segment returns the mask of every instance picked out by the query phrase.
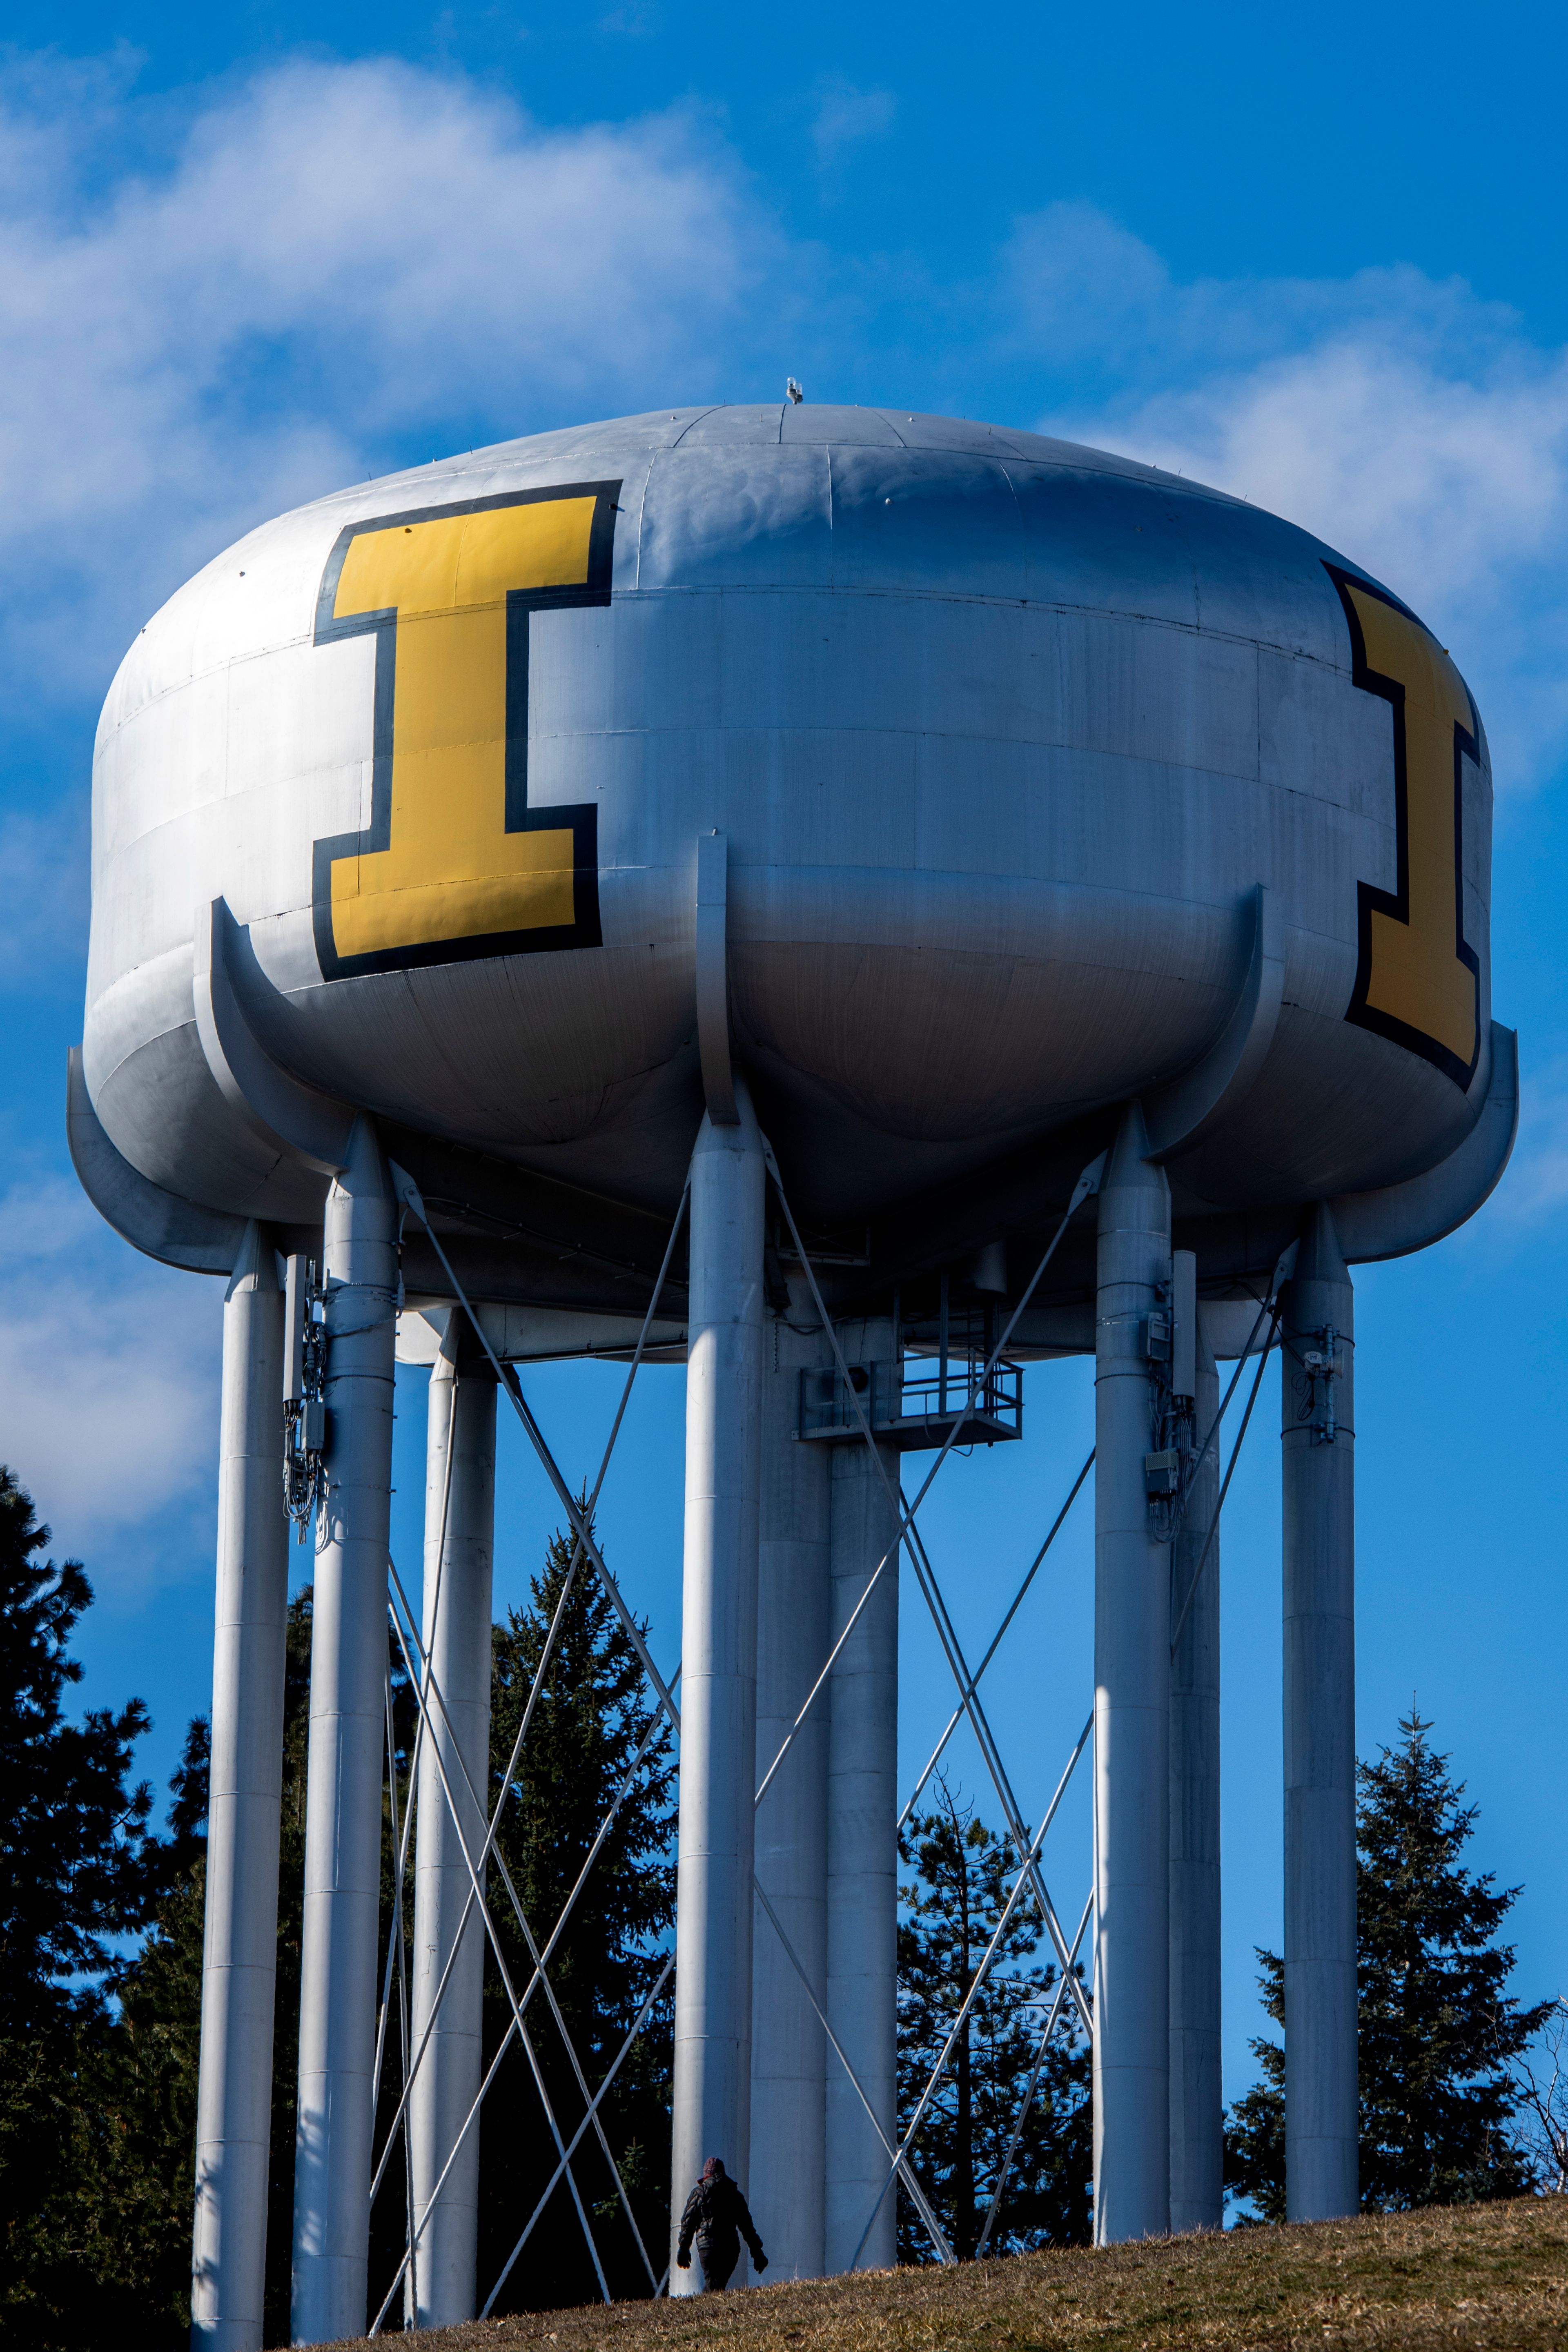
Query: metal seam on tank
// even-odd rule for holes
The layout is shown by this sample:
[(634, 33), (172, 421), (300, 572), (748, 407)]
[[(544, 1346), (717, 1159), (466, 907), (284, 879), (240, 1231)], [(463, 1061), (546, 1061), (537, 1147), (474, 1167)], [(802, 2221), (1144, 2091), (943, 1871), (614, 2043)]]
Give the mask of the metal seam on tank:
[[(846, 725), (734, 728), (721, 725), (595, 729), (574, 735), (571, 740), (643, 740), (679, 737), (712, 740), (741, 735), (783, 735), (796, 740), (816, 734), (849, 739), (868, 738), (893, 742), (936, 742), (975, 748), (991, 746), (1075, 755), (1086, 761), (1105, 761), (1160, 772), (1163, 778), (1185, 777), (1223, 780), (1257, 788), (1300, 791), (1299, 787), (1266, 786), (1262, 778), (1252, 771), (1210, 766), (1114, 751), (1044, 734), (1020, 738), (973, 731), (952, 731), (930, 726)], [(674, 870), (674, 866), (650, 867), (634, 861), (622, 866), (601, 865), (600, 874)], [(856, 870), (899, 872), (939, 870), (901, 866), (866, 866), (864, 860)], [(1315, 793), (1300, 796), (1318, 805), (1339, 809), (1346, 806)], [(962, 868), (963, 873), (985, 873), (989, 868)], [(1051, 877), (1030, 877), (1042, 883)]]
[[(1166, 513), (1168, 521), (1185, 556), (1191, 572), (1194, 611), (1194, 626), (1199, 633), (1203, 632), (1201, 578), (1196, 562), (1179, 519), (1170, 494), (1162, 486), (1156, 492), (1157, 502)], [(1250, 642), (1258, 642), (1255, 636)]]
[(700, 410), (690, 416), (674, 439), (667, 444), (663, 451), (656, 450), (650, 459), (650, 475), (653, 459), (659, 455), (679, 448), (687, 435), (709, 416), (720, 413), (722, 404), (715, 404)]
[[(656, 451), (649, 454), (638, 497), (634, 561), (634, 579), (631, 589), (618, 592), (622, 602), (627, 594), (639, 593), (641, 560), (647, 499), (653, 473), (659, 456), (667, 453)], [(616, 599), (616, 593), (612, 584), (612, 604)]]
[[(998, 457), (994, 459), (996, 470), (1006, 486), (1013, 503), (1018, 531), (1021, 569), (1024, 581), (1027, 585), (1029, 550), (1026, 520), (1018, 489), (1005, 458)], [(1025, 610), (1031, 609), (1029, 598), (1026, 595), (1022, 598), (1004, 600)]]
[(1142, 626), (1204, 639), (1207, 643), (1265, 650), (1284, 659), (1311, 663), (1336, 676), (1349, 677), (1348, 662), (1323, 656), (1307, 647), (1285, 644), (1247, 632), (1207, 627), (1155, 613), (972, 591), (899, 585), (893, 586), (756, 582), (706, 583), (674, 582), (617, 593), (616, 603), (625, 604), (633, 596), (653, 597), (768, 596), (787, 597), (828, 596), (928, 604), (947, 604), (971, 607), (1074, 616)]
[[(194, 1015), (187, 1022), (176, 1022), (163, 1029), (139, 1035), (130, 1048), (98, 1077), (99, 1093), (103, 1092), (128, 1065), (148, 1050), (160, 1045), (166, 1039), (188, 1033), (195, 1034), (196, 1025)], [(89, 1087), (89, 1099), (97, 1115), (98, 1105)]]
[[(715, 585), (674, 582), (644, 588), (640, 583), (640, 520), (638, 585), (616, 591), (615, 603), (623, 605), (634, 597), (763, 596), (800, 597), (830, 595), (931, 604), (940, 604), (1090, 618), (1114, 624), (1128, 624), (1248, 648), (1261, 647), (1285, 659), (1310, 663), (1334, 674), (1348, 677), (1348, 663), (1247, 632), (1214, 628), (1134, 608), (1111, 609), (1102, 605), (997, 594), (982, 591), (896, 585), (739, 582)], [(207, 668), (193, 669), (175, 681), (149, 690), (135, 712), (115, 720), (113, 733), (117, 738), (143, 713), (185, 689), (244, 663), (266, 659), (312, 642), (310, 630), (269, 641), (266, 646), (224, 655)], [(829, 446), (830, 522), (831, 529), (831, 449)]]
[[(1173, 480), (1167, 483), (1163, 478), (1156, 477), (1140, 485), (1152, 490), (1164, 509), (1187, 556), (1189, 562), (1194, 565), (1194, 596), (1201, 604), (1201, 591), (1195, 564), (1171, 502), (1171, 494), (1178, 491), (1187, 497), (1201, 495), (1215, 503), (1237, 509), (1247, 507), (1248, 511), (1260, 514), (1265, 510), (1248, 507), (1247, 502), (1235, 499), (1223, 493), (1207, 491), (1203, 486)], [(1058, 478), (1078, 477), (1095, 481), (1107, 478), (1124, 478), (1119, 475), (1108, 475), (1104, 469), (1087, 467), (1080, 465), (1069, 466), (1051, 463), (1020, 455), (1018, 462), (1035, 467), (1042, 476)], [(155, 618), (208, 574), (219, 564), (226, 563), (230, 556), (242, 548), (248, 549), (272, 526), (261, 526), (257, 531), (248, 534), (233, 547), (221, 552), (173, 598), (152, 617)], [(363, 512), (365, 502), (356, 494), (354, 500), (346, 500), (340, 492), (331, 499), (315, 502), (321, 509), (358, 506)], [(259, 650), (267, 653), (305, 641), (310, 637), (310, 632), (308, 626), (304, 631), (285, 639), (276, 640), (267, 647)], [(896, 593), (914, 594), (940, 594), (952, 592), (907, 590), (880, 591), (867, 589), (857, 593)], [(458, 478), (472, 471), (491, 474), (503, 469), (494, 467), (461, 468), (460, 475), (448, 476), (445, 478)], [(314, 510), (310, 505), (292, 510), (289, 515), (277, 520), (280, 521), (291, 520), (299, 516), (308, 514)], [(681, 437), (706, 415), (721, 413), (717, 408), (703, 410), (700, 415), (691, 420), (691, 425), (684, 428)], [(388, 477), (377, 488), (382, 491), (390, 491), (402, 477)], [(429, 477), (427, 469), (419, 469), (416, 475), (406, 477), (409, 480), (416, 479), (423, 483), (428, 483)], [(526, 473), (539, 471), (542, 461), (535, 459), (521, 469)], [(668, 452), (656, 448), (647, 453), (650, 467), (658, 456)], [(1032, 600), (1011, 598), (997, 598), (986, 600), (1007, 604), (1026, 603)], [(905, 448), (914, 455), (927, 454), (919, 445), (904, 444)], [(1352, 564), (1351, 568), (1368, 579), (1374, 585), (1378, 584), (1363, 567)], [(1300, 533), (1315, 548), (1325, 547), (1326, 543), (1316, 541), (1310, 534)], [(840, 445), (831, 441), (825, 441), (821, 446), (831, 455), (832, 451)], [(1005, 471), (1005, 461), (998, 457), (990, 459), (999, 470)], [(972, 452), (967, 454), (984, 462), (989, 457), (990, 453)], [(192, 679), (210, 675), (211, 671), (192, 671), (189, 675)], [(254, 651), (242, 656), (237, 656), (229, 658), (257, 658)], [(369, 501), (369, 509), (372, 512), (380, 500)], [(1009, 483), (1016, 500), (1016, 487)], [(679, 446), (679, 437), (677, 443), (668, 445), (671, 448)], [(1233, 633), (1213, 632), (1216, 635), (1229, 635)], [(1333, 550), (1325, 550), (1330, 555), (1335, 554)], [(1084, 609), (1102, 610), (1099, 606)], [(1158, 620), (1160, 616), (1151, 615), (1151, 619)], [(1280, 518), (1268, 518), (1278, 522)], [(589, 454), (604, 455), (603, 451)], [(563, 453), (563, 457), (571, 453)]]

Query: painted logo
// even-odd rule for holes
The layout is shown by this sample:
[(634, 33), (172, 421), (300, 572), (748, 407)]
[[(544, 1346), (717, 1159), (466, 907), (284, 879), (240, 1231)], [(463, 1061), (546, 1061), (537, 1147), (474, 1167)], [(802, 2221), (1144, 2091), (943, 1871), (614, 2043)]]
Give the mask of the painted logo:
[(1326, 564), (1342, 601), (1350, 630), (1354, 686), (1388, 702), (1392, 710), (1396, 847), (1395, 888), (1392, 893), (1358, 883), (1359, 950), (1357, 976), (1346, 1018), (1425, 1057), (1466, 1088), (1479, 1057), (1479, 959), (1463, 934), (1463, 761), (1479, 761), (1479, 722), (1468, 688), (1447, 653), (1409, 610), (1370, 583)]
[(531, 808), (528, 789), (530, 628), (534, 611), (609, 604), (617, 481), (573, 485), (378, 517), (345, 528), (322, 572), (314, 635), (317, 646), (367, 633), (376, 636), (371, 824), (365, 831), (317, 841), (313, 865), (314, 929), (321, 970), (328, 979), (538, 950), (599, 945), (595, 804)]

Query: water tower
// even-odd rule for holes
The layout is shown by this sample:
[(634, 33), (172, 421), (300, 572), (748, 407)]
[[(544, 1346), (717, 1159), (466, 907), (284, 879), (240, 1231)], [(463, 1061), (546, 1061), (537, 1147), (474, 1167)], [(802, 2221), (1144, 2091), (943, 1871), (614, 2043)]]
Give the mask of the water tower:
[(211, 1817), (195, 2238), (196, 2341), (260, 2345), (289, 1481), (316, 1538), (295, 2234), (294, 2335), (320, 2342), (365, 2326), (395, 1345), (432, 1360), (424, 1656), (442, 1708), (420, 1767), (416, 2011), (431, 2031), (410, 2112), (422, 2322), (473, 2312), (476, 2095), (496, 1406), (520, 1362), (642, 1349), (688, 1364), (680, 1730), (674, 2149), (677, 2200), (711, 2149), (771, 2185), (763, 2225), (782, 2275), (891, 2261), (899, 1476), (902, 1454), (1008, 1435), (1027, 1360), (1084, 1354), (1096, 1378), (1095, 1905), (1091, 1927), (1098, 2235), (1105, 2242), (1219, 2222), (1217, 1586), (1213, 1529), (1217, 1364), (1277, 1332), (1283, 1360), (1286, 1965), (1289, 2207), (1301, 2219), (1355, 2208), (1352, 1264), (1423, 1248), (1470, 1215), (1501, 1173), (1515, 1131), (1516, 1055), (1489, 1003), (1489, 759), (1460, 672), (1408, 606), (1347, 559), (1252, 506), (1099, 451), (940, 416), (792, 404), (670, 411), (516, 442), (352, 488), (263, 526), (214, 562), (148, 622), (115, 678), (97, 739), (90, 972), (68, 1108), (76, 1167), (106, 1218), (152, 1255), (226, 1279)]

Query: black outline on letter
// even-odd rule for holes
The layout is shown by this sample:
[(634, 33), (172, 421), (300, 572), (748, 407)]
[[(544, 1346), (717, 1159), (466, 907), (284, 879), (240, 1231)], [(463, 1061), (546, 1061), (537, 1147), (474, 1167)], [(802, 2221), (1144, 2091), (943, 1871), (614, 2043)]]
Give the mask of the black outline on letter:
[[(602, 942), (597, 888), (596, 803), (531, 809), (528, 797), (530, 621), (534, 611), (610, 605), (616, 512), (622, 482), (616, 480), (562, 485), (369, 517), (344, 527), (328, 558), (319, 590), (313, 641), (317, 646), (370, 633), (376, 636), (374, 700), (372, 817), (365, 830), (317, 840), (313, 845), (312, 887), (315, 945), (325, 980), (541, 951), (599, 946)], [(574, 919), (573, 923), (427, 942), (348, 957), (337, 953), (332, 928), (331, 873), (333, 861), (390, 846), (397, 612), (395, 607), (336, 618), (332, 610), (347, 551), (355, 537), (400, 526), (589, 496), (595, 498), (585, 584), (507, 593), (505, 709), (505, 832), (573, 831)]]
[(1324, 562), (1323, 567), (1336, 588), (1350, 630), (1352, 685), (1390, 703), (1393, 714), (1396, 861), (1396, 888), (1392, 894), (1358, 880), (1358, 966), (1346, 1019), (1424, 1057), (1467, 1092), (1479, 1061), (1481, 1038), (1479, 957), (1464, 937), (1463, 782), (1462, 761), (1467, 754), (1479, 768), (1479, 723), (1473, 698), (1465, 685), (1473, 725), (1468, 732), (1456, 720), (1454, 728), (1454, 863), (1457, 960), (1470, 971), (1475, 992), (1475, 1050), (1468, 1066), (1446, 1045), (1414, 1026), (1368, 1005), (1366, 998), (1372, 974), (1372, 915), (1374, 910), (1409, 927), (1407, 773), (1404, 684), (1372, 669), (1350, 588), (1385, 604), (1426, 631), (1426, 625), (1406, 605), (1369, 580)]

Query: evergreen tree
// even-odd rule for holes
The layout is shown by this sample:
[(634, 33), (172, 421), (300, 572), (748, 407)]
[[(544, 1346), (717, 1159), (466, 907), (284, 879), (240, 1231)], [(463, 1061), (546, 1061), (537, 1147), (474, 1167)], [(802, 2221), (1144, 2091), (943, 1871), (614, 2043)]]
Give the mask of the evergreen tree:
[[(1358, 1959), (1359, 2164), (1363, 2208), (1376, 2212), (1516, 2195), (1533, 2185), (1533, 2168), (1512, 2135), (1520, 2093), (1509, 2069), (1551, 2012), (1550, 2001), (1526, 2011), (1506, 1992), (1515, 1950), (1495, 1940), (1520, 1892), (1468, 1872), (1458, 1858), (1472, 1833), (1477, 1812), (1426, 1737), (1432, 1726), (1415, 1712), (1400, 1722), (1401, 1746), (1358, 1768)], [(1252, 2043), (1264, 2080), (1233, 2109), (1227, 2137), (1227, 2185), (1271, 2221), (1284, 2216), (1284, 2054), (1279, 2044), (1263, 2038)], [(1259, 1951), (1265, 2010), (1283, 2023), (1283, 1967), (1277, 1956)]]
[[(549, 1978), (592, 2093), (596, 2090), (665, 1965), (674, 1920), (674, 1760), (636, 1653), (592, 1567), (580, 1562), (496, 1840), (538, 1947), (543, 1948), (646, 1739), (648, 1745), (549, 1964)], [(656, 2271), (662, 2269), (668, 2222), (672, 1995), (668, 1984), (599, 2111)], [(510, 2253), (558, 2160), (531, 2073), (514, 2038), (482, 2114), (480, 2276), (492, 2278)], [(526, 1607), (495, 1633), (490, 1752), (492, 1810), (573, 1557), (573, 1538), (557, 1532)], [(598, 2290), (568, 2188), (563, 2180), (510, 2278), (498, 2309), (534, 2308), (594, 2299)], [(618, 2297), (648, 2293), (648, 2280), (591, 2129), (572, 2163), (610, 2288)], [(561, 2131), (568, 2141), (584, 2114), (584, 2102), (541, 1990), (528, 2005), (525, 2019)], [(490, 1869), (488, 1893), (514, 1990), (521, 1999), (533, 1969), (497, 1869)], [(487, 2065), (512, 2018), (492, 1955), (486, 1959), (485, 2042)]]
[(68, 1645), (93, 1591), (80, 1562), (47, 1559), (49, 1535), (11, 1471), (0, 1467), (0, 2206), (5, 2234), (0, 2266), (0, 2328), (8, 2345), (43, 2352), (90, 2343), (138, 2259), (109, 2188), (128, 2164), (121, 2118), (112, 2098), (114, 2014), (109, 2000), (120, 1941), (142, 1929), (172, 1882), (174, 1848), (150, 1832), (151, 1786), (130, 1781), (136, 1743), (150, 1725), (141, 1700), (67, 1719), (66, 1700), (83, 1672)]
[[(51, 1567), (26, 1497), (0, 1472), (0, 1713), (16, 1804), (0, 1822), (0, 2180), (5, 2198), (0, 2332), (23, 2352), (71, 2352), (109, 2341), (142, 2352), (179, 2352), (186, 2338), (205, 1878), (206, 1725), (191, 1725), (163, 1837), (150, 1829), (151, 1790), (127, 1782), (147, 1713), (138, 1701), (68, 1724), (63, 1696), (80, 1675), (68, 1642), (92, 1594), (80, 1566)], [(536, 1937), (544, 1941), (647, 1733), (654, 1736), (551, 1965), (551, 1977), (591, 2085), (596, 2087), (663, 1966), (673, 1920), (673, 1766), (669, 1743), (643, 1698), (640, 1665), (595, 1579), (579, 1573), (504, 1815), (500, 1844)], [(289, 1609), (265, 2335), (288, 2341), (312, 1597), (307, 1589)], [(601, 2111), (651, 2253), (661, 2263), (667, 2206), (671, 2000), (667, 1990)], [(482, 2267), (494, 2275), (555, 2163), (531, 2077), (513, 2046), (484, 2109)], [(527, 1608), (496, 1629), (492, 1696), (492, 1803), (572, 1552), (557, 1536)], [(505, 2308), (592, 2297), (597, 2290), (569, 2197), (562, 2189), (510, 2283)], [(607, 2170), (591, 2136), (574, 2162), (607, 2276), (617, 2295), (647, 2289)], [(404, 2252), (403, 2156), (395, 2140), (372, 2225), (372, 2294), (378, 2303)], [(528, 2024), (563, 2132), (574, 2130), (584, 2106), (543, 1997), (534, 1996)], [(399, 1657), (389, 1646), (399, 1807), (405, 1806), (417, 1709)], [(378, 2149), (390, 2134), (403, 2075), (395, 2005), (389, 2022), (377, 2116)], [(494, 1864), (488, 1892), (520, 1992), (531, 1969)], [(383, 1960), (393, 1930), (395, 1867), (389, 1791), (384, 1791)], [(492, 1959), (486, 1985), (487, 2061), (510, 2018)], [(405, 1958), (412, 1948), (412, 1869), (405, 1886)]]
[(94, 1596), (81, 1563), (44, 1559), (50, 1529), (36, 1523), (32, 1502), (9, 1470), (0, 1467), (0, 2035), (33, 2035), (95, 2008), (117, 1938), (142, 1927), (162, 1886), (145, 1830), (153, 1805), (150, 1784), (127, 1785), (136, 1742), (151, 1725), (143, 1702), (89, 1710), (79, 1722), (68, 1721), (63, 1702), (83, 1671), (68, 1649), (76, 1624)]
[[(1251, 2039), (1250, 2047), (1262, 2078), (1232, 2106), (1226, 2119), (1224, 2172), (1226, 2189), (1251, 2206), (1262, 2221), (1279, 2222), (1286, 2219), (1285, 2067), (1282, 2045), (1265, 2035)], [(1284, 2021), (1283, 1964), (1280, 1957), (1257, 1947), (1261, 2002), (1268, 2016), (1282, 2029)]]
[(289, 1603), (287, 1614), (278, 1940), (264, 2313), (265, 2342), (283, 2346), (290, 2341), (294, 2170), (309, 1724), (309, 1698), (313, 1590), (308, 1586)]
[[(1058, 1971), (1032, 1965), (1041, 1936), (1032, 1907), (1018, 1904), (918, 2132), (911, 2157), (922, 2187), (960, 2259), (973, 2255), (1034, 2065)], [(938, 1777), (935, 1808), (910, 1820), (900, 1840), (900, 1859), (917, 1876), (900, 1889), (905, 1913), (899, 1930), (899, 2082), (900, 2133), (905, 2133), (1000, 1919), (1019, 1866), (1011, 1841), (992, 1832)], [(1091, 2133), (1089, 2052), (1068, 2014), (1059, 2016), (1007, 2178), (987, 2252), (1004, 2252), (1049, 2243), (1086, 2243), (1090, 2232)], [(932, 2260), (929, 2235), (907, 2194), (900, 2195), (900, 2259)]]
[(150, 2352), (179, 2352), (189, 2332), (192, 2214), (205, 1898), (209, 1741), (205, 1717), (190, 1724), (180, 1764), (172, 1779), (167, 1835), (148, 1844), (148, 1880), (162, 1890), (145, 1938), (132, 1954), (117, 1958), (107, 1976), (115, 2011), (82, 2040), (79, 2089), (92, 2158), (81, 2184), (81, 2200), (97, 2284), (97, 2318), (91, 2342), (130, 2341)]

